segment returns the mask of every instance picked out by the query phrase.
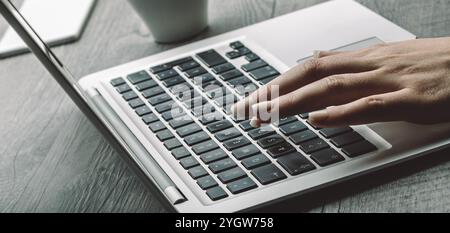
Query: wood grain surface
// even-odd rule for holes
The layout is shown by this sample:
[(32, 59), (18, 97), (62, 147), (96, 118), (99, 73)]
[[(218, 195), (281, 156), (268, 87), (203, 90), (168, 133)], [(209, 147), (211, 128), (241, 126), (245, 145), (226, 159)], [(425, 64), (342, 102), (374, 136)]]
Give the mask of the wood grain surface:
[[(121, 160), (96, 130), (70, 100), (31, 53), (0, 60), (0, 212), (161, 212), (165, 211)], [(283, 209), (282, 205), (266, 211), (357, 212), (450, 212), (450, 164), (446, 158), (447, 152), (441, 152), (430, 156), (438, 159), (412, 164), (378, 174), (363, 184), (354, 181), (340, 189), (332, 189), (299, 201), (297, 206)], [(55, 48), (56, 53), (77, 77), (151, 55), (180, 45), (159, 45), (154, 43), (151, 35), (125, 0), (99, 0), (83, 35), (78, 42)], [(321, 0), (210, 0), (210, 28), (192, 41), (198, 40), (259, 22), (325, 1)], [(421, 37), (449, 36), (450, 32), (450, 2), (446, 0), (359, 0), (362, 4)], [(4, 20), (0, 18), (0, 35), (7, 29)], [(309, 204), (303, 204), (307, 199)]]

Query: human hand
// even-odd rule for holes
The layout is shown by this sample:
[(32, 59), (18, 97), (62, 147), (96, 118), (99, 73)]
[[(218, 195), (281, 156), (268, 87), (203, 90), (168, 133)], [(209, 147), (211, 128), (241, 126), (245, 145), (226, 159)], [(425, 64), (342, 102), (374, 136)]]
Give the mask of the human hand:
[[(315, 58), (295, 67), (237, 104), (232, 108), (234, 113), (239, 117), (252, 118), (252, 123), (257, 126), (263, 123), (268, 123), (267, 119), (262, 120), (259, 113), (267, 112), (271, 120), (307, 112), (311, 112), (309, 121), (313, 124), (320, 127), (331, 127), (366, 124), (375, 122), (404, 121), (422, 124), (430, 124), (446, 122), (450, 122), (450, 38), (437, 38), (435, 39), (425, 39), (378, 45), (374, 47), (362, 50), (350, 52), (317, 52)], [(279, 87), (279, 97), (270, 96), (271, 91)]]

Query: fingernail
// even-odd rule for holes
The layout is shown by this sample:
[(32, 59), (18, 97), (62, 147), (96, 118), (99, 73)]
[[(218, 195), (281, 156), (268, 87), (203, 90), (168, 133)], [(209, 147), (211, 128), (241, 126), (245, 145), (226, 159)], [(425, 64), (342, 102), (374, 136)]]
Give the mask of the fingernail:
[(321, 51), (319, 50), (315, 50), (313, 53), (313, 58), (317, 59), (321, 57), (320, 56)]
[(320, 123), (321, 124), (323, 123), (328, 119), (329, 115), (328, 111), (326, 110), (321, 110), (319, 111), (318, 111), (310, 113), (309, 118), (310, 122), (314, 124)]
[(250, 125), (254, 128), (260, 128), (261, 126), (261, 122), (256, 118), (252, 118), (250, 122)]

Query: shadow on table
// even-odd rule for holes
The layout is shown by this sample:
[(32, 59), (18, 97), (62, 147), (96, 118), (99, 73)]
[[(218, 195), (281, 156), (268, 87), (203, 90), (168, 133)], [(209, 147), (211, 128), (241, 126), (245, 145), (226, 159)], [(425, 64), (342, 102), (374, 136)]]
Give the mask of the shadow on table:
[(450, 148), (446, 148), (446, 149), (409, 161), (384, 169), (368, 174), (337, 184), (302, 195), (288, 200), (262, 207), (251, 212), (262, 213), (282, 213), (305, 212), (329, 203), (335, 202), (346, 197), (347, 197), (396, 180), (430, 168), (443, 163), (450, 161)]

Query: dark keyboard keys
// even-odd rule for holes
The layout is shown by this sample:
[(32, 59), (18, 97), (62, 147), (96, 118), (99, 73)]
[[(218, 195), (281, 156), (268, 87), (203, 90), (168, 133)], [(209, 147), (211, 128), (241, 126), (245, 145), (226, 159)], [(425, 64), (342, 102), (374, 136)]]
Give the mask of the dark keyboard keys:
[(242, 179), (241, 179), (228, 184), (227, 187), (231, 193), (236, 194), (242, 193), (258, 187), (254, 181), (251, 178), (247, 177)]
[(150, 80), (150, 77), (146, 71), (141, 71), (136, 73), (135, 73), (128, 76), (127, 79), (134, 85), (138, 83), (144, 82), (145, 81)]
[(264, 149), (267, 149), (279, 144), (280, 144), (287, 141), (282, 137), (281, 136), (276, 134), (277, 135), (272, 135), (268, 137), (263, 138), (259, 140), (258, 141), (258, 145)]
[(252, 130), (248, 132), (249, 136), (253, 139), (256, 140), (260, 139), (264, 137), (271, 136), (269, 135), (275, 134), (275, 133), (274, 129), (269, 126), (265, 126), (267, 127), (263, 127)]
[(243, 86), (252, 82), (250, 79), (244, 76), (241, 77), (237, 78), (236, 78), (228, 81), (228, 84), (232, 87), (234, 88), (238, 86)]
[(163, 81), (163, 85), (166, 87), (170, 87), (185, 83), (185, 80), (180, 76), (176, 76), (171, 78), (166, 79)]
[(307, 154), (310, 154), (323, 149), (329, 148), (329, 145), (323, 140), (319, 138), (315, 139), (314, 139), (301, 144), (300, 145), (301, 150)]
[(219, 113), (210, 113), (212, 114), (205, 115), (201, 117), (200, 117), (199, 121), (204, 125), (208, 125), (214, 122), (223, 120), (223, 116)]
[(144, 122), (144, 123), (148, 125), (149, 124), (159, 121), (158, 117), (155, 114), (151, 113), (149, 114), (148, 114), (142, 117), (142, 119)]
[(215, 133), (215, 137), (221, 142), (222, 142), (241, 136), (240, 130), (239, 132), (235, 127), (231, 128)]
[(119, 94), (122, 94), (126, 92), (131, 91), (131, 88), (126, 84), (122, 84), (124, 85), (117, 86), (116, 89)]
[(160, 121), (152, 123), (149, 125), (149, 129), (154, 133), (158, 132), (166, 128), (166, 126)]
[(266, 156), (262, 154), (259, 154), (243, 160), (242, 159), (242, 164), (245, 168), (250, 170), (264, 165), (270, 164), (271, 162)]
[(323, 136), (327, 138), (331, 138), (345, 133), (352, 132), (353, 130), (352, 128), (348, 127), (345, 127), (341, 128), (329, 128), (323, 129), (319, 131)]
[(188, 125), (177, 129), (176, 131), (179, 136), (184, 138), (185, 137), (189, 135), (195, 134), (196, 133), (202, 131), (202, 129), (198, 124), (194, 123), (189, 125)]
[(168, 70), (174, 67), (175, 66), (191, 61), (192, 59), (191, 57), (187, 57), (185, 58), (179, 59), (175, 61), (165, 64), (164, 64), (150, 68), (150, 71), (155, 74)]
[(140, 116), (141, 117), (150, 113), (151, 113), (151, 111), (149, 107), (145, 106), (141, 107), (140, 107), (135, 110), (136, 114)]
[(248, 121), (241, 122), (239, 126), (241, 126), (239, 127), (245, 131), (249, 131), (256, 128), (254, 128), (254, 127), (250, 125), (250, 120), (246, 120)]
[(268, 65), (265, 61), (261, 60), (257, 60), (255, 61), (250, 63), (242, 66), (242, 69), (247, 72), (248, 72), (264, 67)]
[(229, 51), (231, 52), (227, 52), (226, 55), (229, 59), (234, 59), (238, 58), (242, 56), (240, 52), (236, 51)]
[(136, 85), (135, 86), (138, 91), (144, 91), (144, 90), (158, 86), (158, 84), (153, 80), (150, 80), (143, 82)]
[(377, 150), (377, 149), (374, 145), (367, 141), (364, 141), (346, 146), (341, 150), (349, 157), (353, 158), (372, 152)]
[(290, 123), (286, 125), (279, 127), (281, 132), (286, 135), (289, 136), (296, 133), (303, 131), (308, 129), (308, 127), (303, 123), (299, 121), (295, 121), (297, 122)]
[(169, 124), (172, 128), (176, 129), (183, 126), (190, 124), (194, 122), (190, 117), (186, 116), (182, 116), (182, 117), (177, 118), (170, 121)]
[(161, 114), (170, 110), (175, 109), (178, 107), (174, 102), (175, 101), (170, 101), (163, 103), (156, 106), (155, 105), (155, 110), (159, 113)]
[(241, 160), (247, 158), (256, 154), (260, 153), (260, 150), (254, 145), (248, 145), (243, 147), (235, 149), (232, 152), (232, 154), (236, 159)]
[(145, 98), (149, 98), (165, 93), (165, 92), (161, 87), (157, 86), (158, 87), (154, 87), (146, 90), (140, 93), (142, 93), (142, 94)]
[(227, 62), (221, 55), (214, 50), (208, 50), (208, 51), (197, 54), (196, 56), (199, 60), (210, 68)]
[(252, 51), (246, 47), (242, 47), (238, 49), (237, 50), (241, 56), (244, 56), (250, 53), (252, 53)]
[(209, 189), (218, 185), (216, 181), (215, 181), (213, 177), (208, 175), (209, 176), (200, 177), (202, 178), (197, 179), (197, 184), (204, 190)]
[(318, 136), (312, 131), (310, 130), (306, 130), (301, 132), (290, 136), (290, 140), (297, 145), (299, 145), (310, 140), (312, 140), (318, 138)]
[(183, 116), (186, 116), (186, 114), (179, 106), (178, 108), (174, 108), (170, 111), (169, 111), (162, 113), (162, 116), (165, 121), (170, 121), (174, 119), (175, 118), (179, 118)]
[(143, 106), (146, 104), (140, 99), (135, 99), (128, 102), (128, 103), (131, 108), (135, 109), (139, 107)]
[(221, 149), (215, 149), (217, 150), (210, 151), (201, 155), (200, 157), (203, 162), (207, 164), (220, 160), (227, 158), (228, 158), (228, 155)]
[(231, 48), (236, 50), (242, 47), (243, 47), (245, 46), (241, 43), (243, 42), (237, 41), (230, 44), (230, 46)]
[(246, 177), (247, 175), (241, 168), (237, 167), (226, 171), (219, 174), (218, 175), (219, 180), (223, 183), (226, 184), (233, 181)]
[(208, 73), (206, 74), (205, 74), (198, 76), (193, 79), (194, 84), (201, 87), (206, 87), (203, 85), (210, 83), (210, 82), (215, 80), (215, 77), (212, 75)]
[(224, 63), (226, 64), (222, 64), (213, 68), (212, 70), (215, 74), (219, 74), (235, 69), (235, 67), (230, 63)]
[(269, 155), (273, 157), (273, 158), (277, 158), (284, 155), (295, 151), (295, 148), (290, 144), (286, 142), (271, 148), (268, 151)]
[(186, 170), (199, 165), (199, 163), (194, 157), (190, 156), (191, 157), (187, 157), (180, 160), (180, 163), (185, 170), (186, 168)]
[(213, 187), (215, 188), (208, 189), (206, 193), (212, 201), (217, 201), (224, 198), (228, 197), (228, 194), (220, 187)]
[(336, 146), (341, 148), (344, 146), (348, 145), (361, 141), (365, 140), (364, 139), (361, 135), (355, 132), (351, 132), (346, 134), (340, 135), (331, 139), (331, 143), (332, 143)]
[(253, 53), (250, 53), (246, 55), (245, 58), (248, 62), (253, 62), (261, 58), (257, 55)]
[(189, 151), (186, 149), (182, 147), (178, 148), (177, 148), (171, 151), (172, 155), (176, 158), (174, 159), (181, 160), (179, 159), (185, 158), (191, 155)]
[(214, 141), (210, 140), (196, 145), (192, 147), (192, 149), (196, 154), (200, 155), (209, 151), (211, 151), (219, 148), (219, 147)]
[(317, 168), (306, 158), (300, 153), (296, 152), (294, 152), (279, 158), (277, 161), (289, 174), (293, 176), (305, 173), (313, 170)]
[(309, 117), (309, 113), (305, 113), (298, 115), (303, 119), (308, 119)]
[(230, 80), (244, 75), (238, 70), (232, 70), (227, 72), (219, 76), (219, 78), (225, 81), (229, 81)]
[(273, 164), (272, 164), (264, 166), (255, 169), (251, 172), (261, 184), (266, 185), (282, 180), (287, 178), (287, 177), (278, 167)]
[(150, 104), (154, 106), (171, 100), (173, 99), (166, 93), (153, 97), (149, 98), (148, 101)]
[(202, 67), (198, 67), (193, 69), (192, 69), (185, 72), (184, 73), (187, 77), (192, 79), (193, 78), (197, 76), (203, 75), (204, 74), (208, 72)]
[(179, 67), (182, 72), (183, 70), (183, 72), (197, 67), (200, 66), (198, 63), (193, 60), (192, 60), (190, 61), (189, 61), (185, 63), (179, 65), (178, 67)]
[(178, 74), (174, 69), (170, 69), (170, 70), (165, 71), (157, 74), (156, 76), (159, 80), (163, 81), (163, 80), (177, 76)]
[(285, 117), (287, 118), (283, 118), (278, 121), (274, 123), (274, 126), (278, 127), (291, 123), (298, 120), (297, 119), (296, 117)]
[(236, 149), (250, 144), (250, 141), (246, 138), (242, 136), (231, 140), (224, 143), (224, 146), (227, 150), (232, 151)]
[(189, 146), (193, 146), (194, 145), (205, 141), (209, 139), (211, 137), (205, 132), (199, 132), (192, 135), (185, 137), (184, 140)]
[(280, 76), (277, 75), (275, 76), (270, 77), (260, 80), (259, 79), (259, 83), (262, 85), (265, 85), (276, 79), (276, 78)]
[(332, 148), (327, 149), (317, 152), (313, 153), (311, 156), (312, 159), (318, 164), (323, 167), (340, 162), (345, 160), (345, 158)]
[(215, 132), (221, 131), (227, 129), (234, 126), (233, 125), (233, 124), (227, 120), (223, 120), (223, 121), (216, 122), (211, 124), (207, 126), (208, 131), (212, 133), (217, 133)]
[(209, 165), (209, 169), (214, 173), (216, 174), (235, 167), (238, 165), (231, 159), (229, 158), (226, 159), (220, 160), (216, 162), (212, 163)]
[(247, 96), (252, 93), (256, 91), (259, 87), (252, 83), (249, 84), (244, 86), (238, 86), (240, 87), (235, 89), (237, 93), (241, 96)]
[(177, 140), (179, 139), (174, 138), (172, 139), (166, 140), (164, 143), (164, 145), (169, 151), (182, 146), (182, 144)]
[(124, 100), (128, 102), (128, 101), (138, 98), (138, 96), (134, 91), (130, 91), (125, 93), (121, 96), (125, 99)]
[(260, 68), (256, 70), (252, 71), (249, 73), (251, 77), (258, 81), (266, 78), (274, 76), (279, 75), (279, 72), (272, 67), (270, 66), (265, 66), (267, 67)]
[(112, 80), (111, 79), (110, 84), (115, 87), (122, 85), (126, 83), (124, 79), (122, 78), (117, 78)]
[(204, 176), (208, 175), (208, 173), (204, 168), (200, 166), (196, 166), (196, 167), (191, 168), (188, 170), (188, 174), (194, 179), (197, 179)]
[(166, 129), (166, 130), (161, 131), (156, 134), (159, 140), (162, 141), (166, 141), (166, 140), (174, 138), (174, 136), (170, 131)]

